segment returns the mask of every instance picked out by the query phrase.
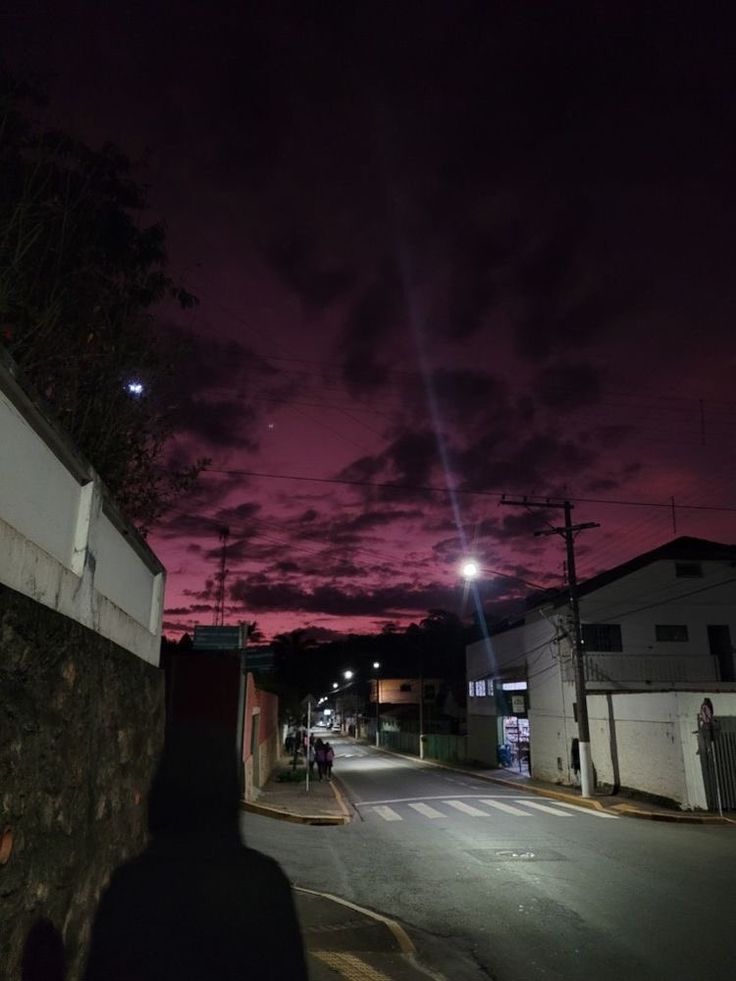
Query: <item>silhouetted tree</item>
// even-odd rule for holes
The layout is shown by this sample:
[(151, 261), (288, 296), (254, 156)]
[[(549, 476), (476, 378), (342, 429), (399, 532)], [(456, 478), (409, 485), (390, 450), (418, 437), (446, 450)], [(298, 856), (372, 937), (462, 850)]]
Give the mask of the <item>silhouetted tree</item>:
[(171, 474), (161, 466), (174, 425), (174, 408), (163, 394), (165, 378), (173, 372), (173, 352), (153, 328), (153, 307), (167, 297), (188, 308), (197, 302), (166, 273), (165, 232), (162, 223), (145, 225), (146, 190), (132, 179), (130, 161), (110, 143), (96, 151), (62, 132), (41, 131), (27, 116), (35, 93), (6, 76), (0, 78), (0, 338), (25, 377), (45, 400), (112, 491), (122, 509), (145, 533), (173, 499), (192, 484), (204, 460)]

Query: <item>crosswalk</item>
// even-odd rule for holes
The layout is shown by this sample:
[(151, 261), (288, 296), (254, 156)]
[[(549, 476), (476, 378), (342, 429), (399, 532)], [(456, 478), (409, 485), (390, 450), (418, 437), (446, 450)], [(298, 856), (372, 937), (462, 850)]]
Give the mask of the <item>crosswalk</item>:
[(448, 797), (365, 802), (356, 802), (356, 806), (364, 816), (371, 814), (387, 822), (400, 822), (416, 816), (431, 820), (461, 815), (465, 817), (491, 819), (506, 815), (518, 818), (534, 818), (543, 815), (561, 819), (573, 818), (576, 813), (595, 818), (617, 819), (617, 815), (553, 799), (503, 798), (467, 796), (461, 799)]

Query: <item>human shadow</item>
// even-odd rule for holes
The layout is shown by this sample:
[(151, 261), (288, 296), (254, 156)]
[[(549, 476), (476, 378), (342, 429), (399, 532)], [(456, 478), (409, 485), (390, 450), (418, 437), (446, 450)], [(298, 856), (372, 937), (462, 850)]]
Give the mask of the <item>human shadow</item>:
[(101, 899), (94, 925), (84, 981), (163, 981), (168, 978), (184, 981), (263, 979), (269, 981), (307, 981), (305, 956), (290, 886), (277, 862), (243, 845), (239, 835), (239, 794), (234, 741), (230, 734), (204, 726), (179, 726), (169, 731), (149, 798), (149, 828), (152, 840), (144, 853), (117, 869)]
[(23, 951), (21, 965), (21, 981), (64, 981), (66, 970), (64, 945), (60, 933), (48, 919), (40, 918), (32, 926), (27, 936)]

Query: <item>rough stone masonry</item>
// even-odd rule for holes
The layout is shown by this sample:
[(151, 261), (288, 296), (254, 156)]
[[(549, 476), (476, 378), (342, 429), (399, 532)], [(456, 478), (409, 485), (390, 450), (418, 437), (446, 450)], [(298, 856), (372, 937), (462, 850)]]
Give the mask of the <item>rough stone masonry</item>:
[(81, 976), (97, 901), (114, 868), (146, 846), (146, 797), (163, 742), (164, 714), (163, 672), (60, 614), (0, 585), (0, 979), (18, 978), (30, 930), (42, 920), (50, 921), (63, 941), (68, 981), (76, 981)]

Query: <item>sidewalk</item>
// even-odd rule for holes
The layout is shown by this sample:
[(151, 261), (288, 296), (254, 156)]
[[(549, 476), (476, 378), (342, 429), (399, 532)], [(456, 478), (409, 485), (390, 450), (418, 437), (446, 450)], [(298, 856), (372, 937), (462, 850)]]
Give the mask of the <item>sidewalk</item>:
[[(417, 959), (415, 946), (404, 929), (394, 920), (331, 895), (294, 887), (293, 892), (307, 954), (310, 981), (438, 981), (446, 981), (441, 975), (422, 966)], [(297, 767), (298, 781), (279, 781), (279, 773), (291, 774), (291, 760), (285, 757), (280, 762), (266, 785), (259, 790), (258, 801), (241, 801), (244, 810), (277, 819), (313, 825), (345, 824), (350, 821), (350, 812), (335, 782), (311, 780), (307, 792), (303, 764)]]
[(258, 790), (258, 799), (251, 801), (241, 801), (241, 807), (247, 811), (283, 820), (306, 824), (329, 825), (341, 825), (349, 822), (351, 818), (349, 809), (334, 781), (312, 779), (307, 791), (303, 764), (300, 759), (296, 772), (299, 776), (298, 783), (291, 780), (279, 780), (279, 775), (291, 776), (291, 760), (285, 756), (276, 767), (268, 782)]

